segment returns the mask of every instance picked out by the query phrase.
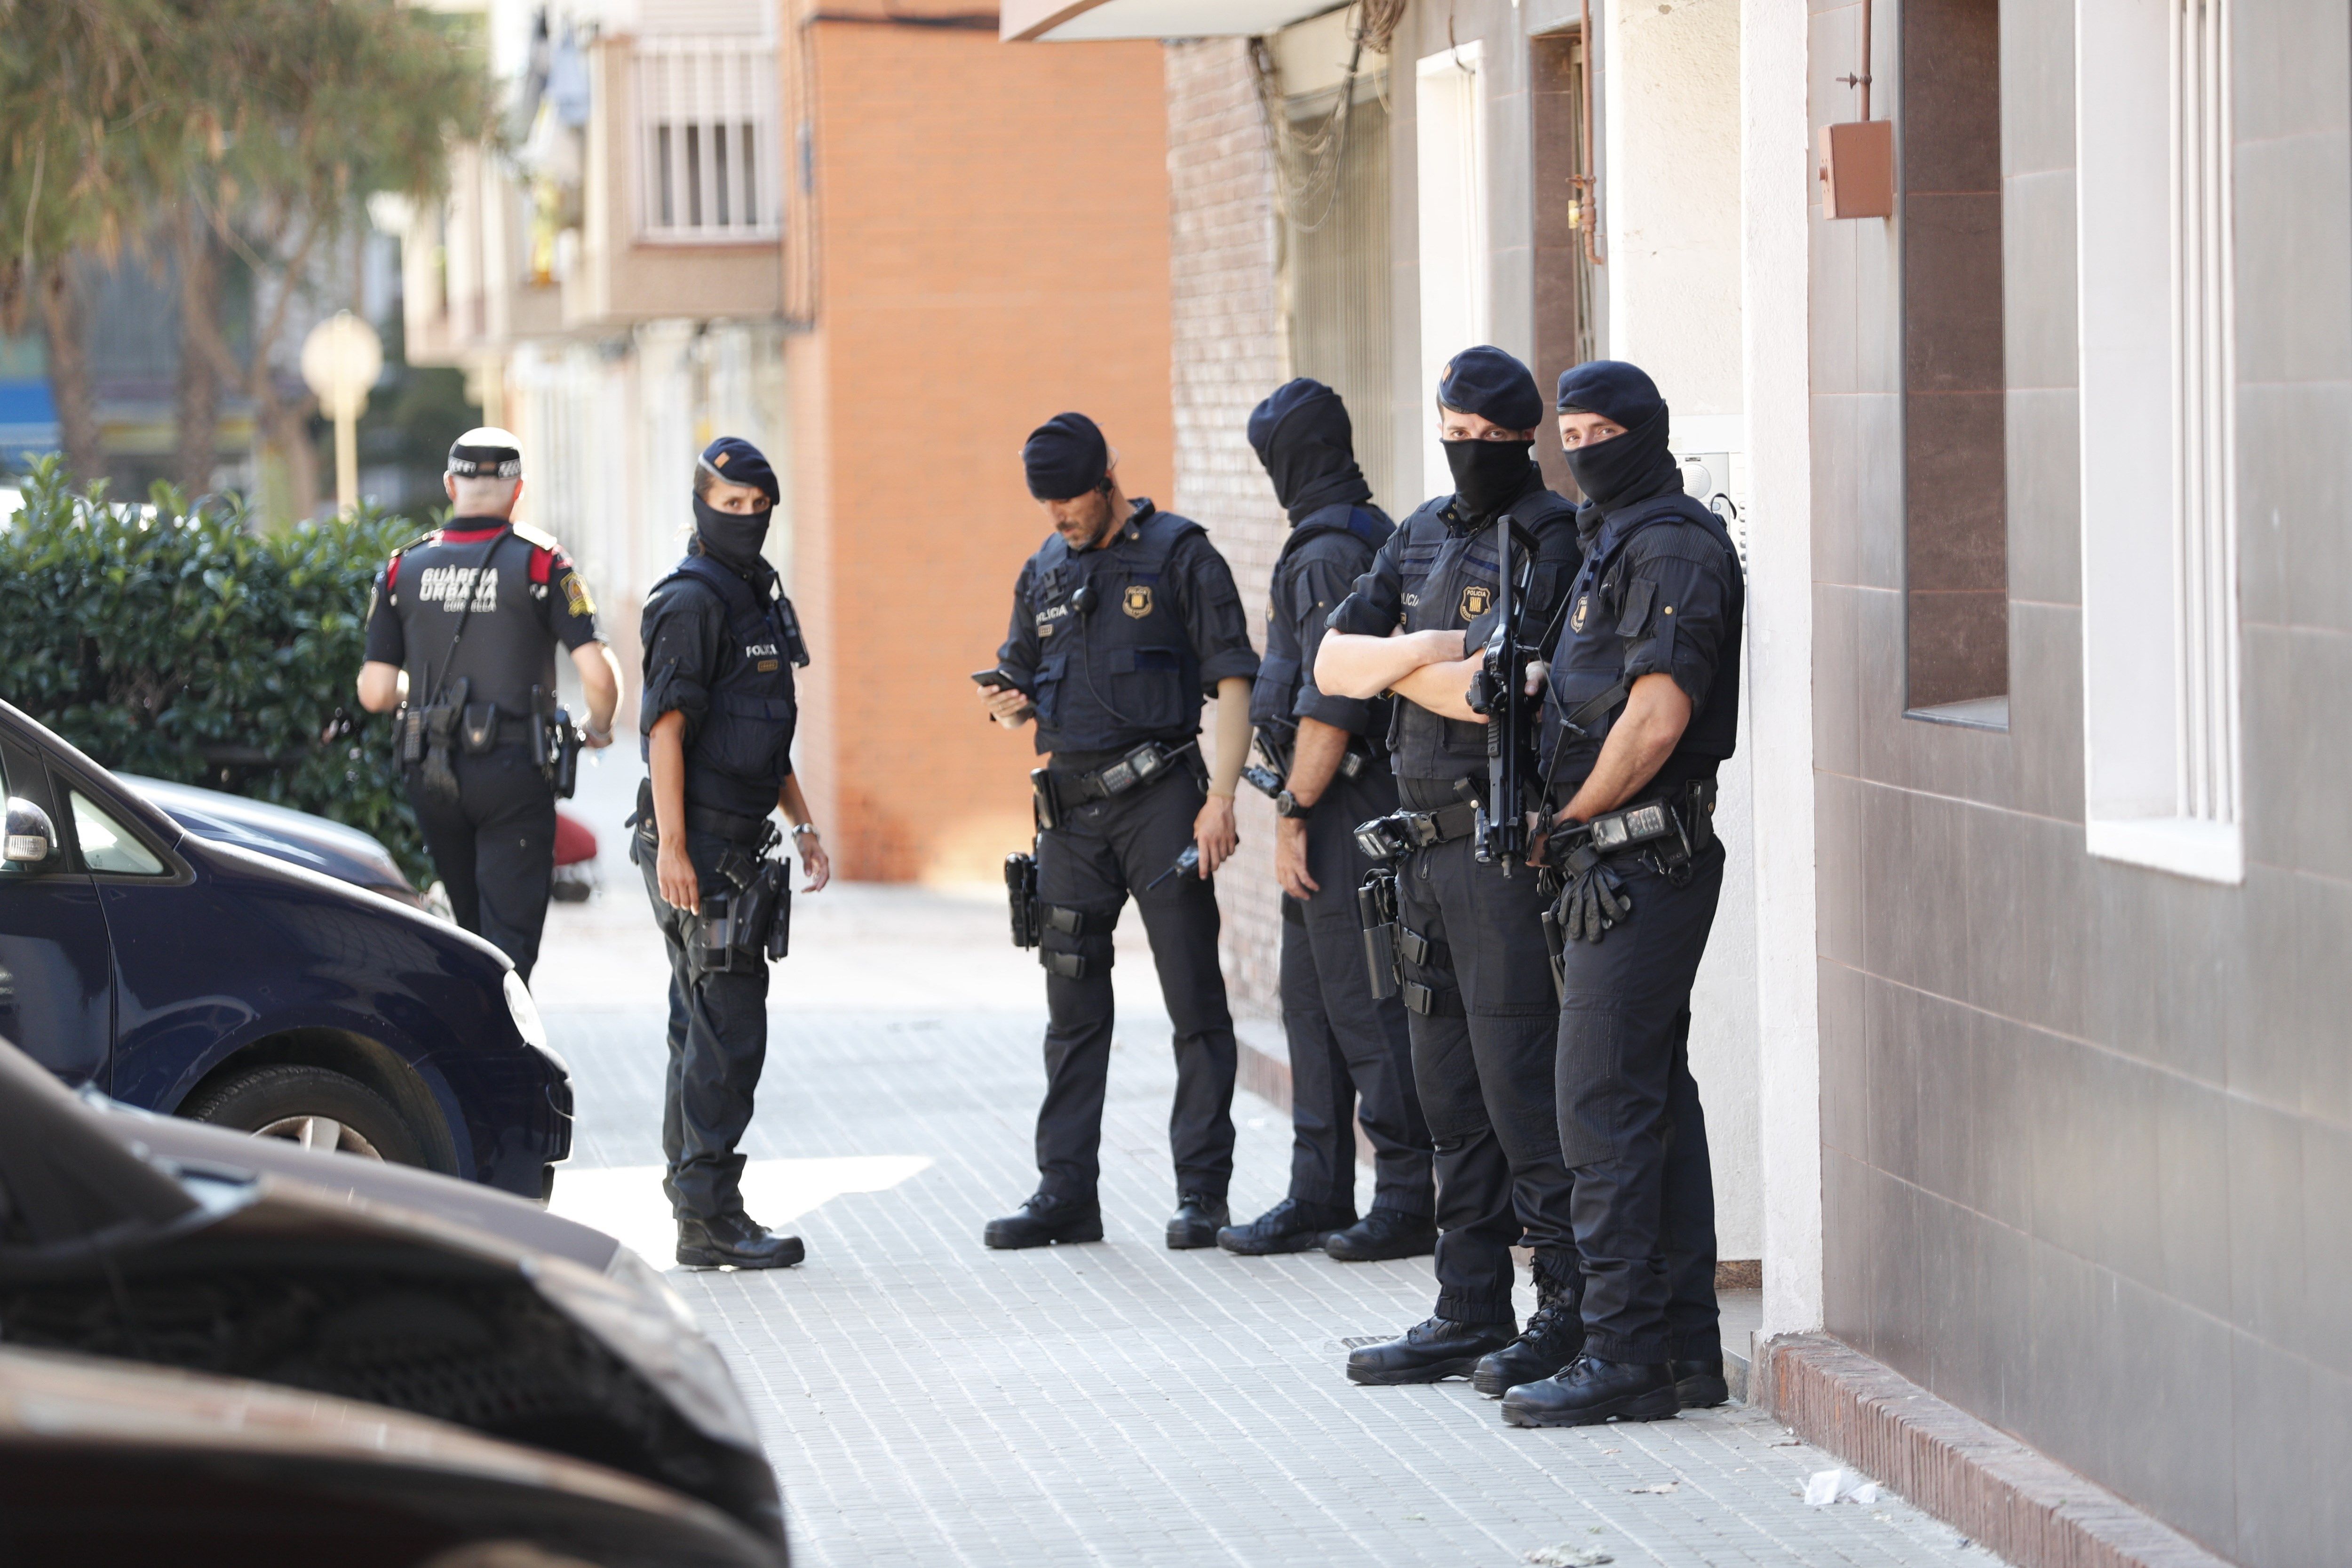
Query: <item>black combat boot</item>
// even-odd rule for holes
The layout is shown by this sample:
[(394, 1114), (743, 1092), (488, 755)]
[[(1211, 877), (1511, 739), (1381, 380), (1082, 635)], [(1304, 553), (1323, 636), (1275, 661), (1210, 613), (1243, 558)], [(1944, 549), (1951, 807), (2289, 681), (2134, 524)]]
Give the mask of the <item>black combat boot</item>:
[(1357, 1224), (1330, 1237), (1324, 1246), (1328, 1257), (1345, 1262), (1379, 1261), (1429, 1255), (1433, 1251), (1438, 1233), (1433, 1219), (1376, 1205)]
[(1676, 1360), (1669, 1363), (1670, 1375), (1674, 1378), (1679, 1405), (1683, 1408), (1709, 1408), (1726, 1404), (1730, 1396), (1720, 1358), (1712, 1360)]
[(1433, 1317), (1410, 1329), (1399, 1339), (1350, 1351), (1346, 1372), (1350, 1381), (1362, 1384), (1383, 1385), (1430, 1383), (1471, 1373), (1484, 1356), (1512, 1342), (1514, 1327), (1509, 1321), (1471, 1324)]
[(1058, 1243), (1092, 1242), (1103, 1240), (1104, 1227), (1098, 1203), (1091, 1199), (1076, 1201), (1041, 1192), (1024, 1202), (1017, 1213), (988, 1221), (982, 1237), (988, 1248), (1020, 1249)]
[(694, 1268), (730, 1268), (754, 1269), (792, 1267), (803, 1262), (805, 1251), (802, 1239), (794, 1236), (773, 1234), (740, 1212), (709, 1218), (678, 1220), (676, 1260), (679, 1265)]
[(1216, 1233), (1216, 1245), (1232, 1253), (1249, 1256), (1301, 1252), (1323, 1246), (1331, 1235), (1356, 1223), (1356, 1216), (1346, 1208), (1286, 1197), (1248, 1225), (1226, 1226)]
[(1179, 1210), (1169, 1220), (1166, 1230), (1166, 1246), (1171, 1249), (1193, 1249), (1217, 1246), (1220, 1231), (1228, 1225), (1231, 1216), (1225, 1199), (1212, 1197), (1198, 1190), (1181, 1191)]
[(1528, 1318), (1517, 1339), (1509, 1345), (1481, 1359), (1473, 1375), (1474, 1387), (1489, 1398), (1502, 1399), (1511, 1388), (1554, 1375), (1575, 1360), (1583, 1343), (1583, 1326), (1578, 1309), (1555, 1292), (1540, 1290), (1538, 1309)]
[(1667, 1363), (1617, 1363), (1581, 1355), (1555, 1376), (1512, 1388), (1504, 1398), (1501, 1415), (1507, 1424), (1520, 1426), (1570, 1426), (1602, 1424), (1611, 1420), (1655, 1420), (1675, 1417), (1680, 1405)]

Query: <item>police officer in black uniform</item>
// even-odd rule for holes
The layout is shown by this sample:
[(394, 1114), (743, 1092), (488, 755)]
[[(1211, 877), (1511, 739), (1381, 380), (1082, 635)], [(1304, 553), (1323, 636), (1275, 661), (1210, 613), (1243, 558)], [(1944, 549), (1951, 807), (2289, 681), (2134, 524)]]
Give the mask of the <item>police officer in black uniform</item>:
[(1557, 1056), (1560, 1142), (1575, 1179), (1574, 1226), (1586, 1273), (1582, 1354), (1554, 1375), (1508, 1391), (1503, 1415), (1516, 1426), (1564, 1426), (1662, 1417), (1726, 1399), (1714, 1279), (1716, 1237), (1705, 1117), (1688, 1064), (1689, 997), (1720, 894), (1726, 856), (1712, 826), (1717, 766), (1735, 748), (1744, 589), (1736, 547), (1717, 517), (1687, 494), (1668, 445), (1668, 410), (1648, 375), (1622, 362), (1591, 362), (1562, 375), (1557, 402), (1570, 468), (1588, 500), (1578, 519), (1586, 551), (1548, 672), (1542, 746), (1554, 810), (1543, 854), (1563, 886), (1556, 910), (1567, 935)]
[(789, 872), (768, 857), (780, 840), (769, 815), (782, 808), (812, 892), (829, 881), (829, 862), (791, 763), (797, 713), (794, 669), (809, 663), (794, 614), (762, 552), (780, 484), (766, 458), (748, 440), (721, 437), (701, 453), (695, 479), (693, 543), (686, 559), (649, 594), (643, 616), (644, 677), (640, 722), (650, 775), (641, 787), (633, 847), (672, 964), (663, 1140), (667, 1169), (664, 1184), (677, 1226), (677, 1261), (691, 1268), (772, 1268), (799, 1264), (805, 1253), (800, 1237), (772, 1233), (744, 1213), (737, 1145), (748, 1126), (767, 1047), (768, 962), (782, 952), (777, 922), (789, 922)]
[[(1430, 1139), (1412, 1083), (1407, 1015), (1395, 994), (1376, 999), (1369, 982), (1359, 929), (1356, 889), (1372, 866), (1354, 843), (1353, 826), (1398, 808), (1384, 748), (1365, 738), (1388, 721), (1388, 700), (1365, 701), (1321, 692), (1310, 673), (1330, 614), (1395, 529), (1378, 507), (1352, 453), (1352, 430), (1345, 404), (1328, 385), (1303, 377), (1281, 387), (1253, 411), (1247, 435), (1292, 522), (1269, 588), (1265, 653), (1252, 691), (1251, 715), (1260, 750), (1278, 779), (1276, 865), (1281, 897), (1280, 988), (1292, 1082), (1294, 1151), (1288, 1194), (1255, 1222), (1219, 1232), (1220, 1246), (1248, 1256), (1323, 1247), (1338, 1260), (1364, 1261), (1427, 1254), (1436, 1240)], [(1360, 1221), (1355, 1205), (1355, 1123), (1360, 1120), (1375, 1152), (1374, 1203)]]
[(503, 429), (481, 426), (460, 437), (449, 452), (444, 486), (456, 511), (446, 526), (395, 550), (375, 581), (358, 686), (361, 705), (373, 712), (402, 709), (396, 726), (406, 792), (458, 924), (498, 945), (527, 982), (536, 961), (552, 882), (556, 795), (547, 757), (556, 688), (555, 647), (567, 648), (579, 674), (588, 711), (580, 739), (592, 749), (608, 745), (621, 684), (617, 660), (595, 635), (593, 606), (584, 584), (554, 537), (511, 519), (523, 489), (518, 438)]
[[(1528, 866), (1479, 860), (1473, 834), (1487, 778), (1486, 727), (1465, 699), (1496, 606), (1496, 520), (1509, 515), (1534, 542), (1527, 624), (1546, 626), (1579, 562), (1572, 504), (1545, 488), (1530, 450), (1545, 408), (1530, 371), (1502, 349), (1467, 349), (1449, 362), (1436, 390), (1444, 449), (1457, 489), (1423, 504), (1402, 523), (1331, 617), (1314, 670), (1320, 689), (1364, 698), (1392, 689), (1400, 698), (1388, 739), (1404, 816), (1395, 826), (1412, 848), (1395, 862), (1403, 996), (1410, 1015), (1414, 1079), (1436, 1151), (1438, 1297), (1433, 1316), (1394, 1341), (1352, 1352), (1347, 1374), (1362, 1384), (1425, 1383), (1467, 1373), (1490, 1397), (1565, 1363), (1577, 1348), (1580, 1286), (1554, 1103), (1552, 1047), (1559, 1013), (1542, 929), (1543, 896)], [(1524, 1236), (1533, 1249), (1538, 1309), (1517, 1333), (1510, 1249)]]
[[(1047, 1085), (1035, 1137), (1041, 1184), (1017, 1213), (988, 1222), (985, 1244), (1006, 1248), (1102, 1238), (1097, 1151), (1113, 1026), (1113, 929), (1131, 895), (1145, 923), (1173, 1030), (1178, 1078), (1170, 1126), (1179, 1205), (1165, 1235), (1171, 1248), (1209, 1247), (1228, 1220), (1236, 1046), (1218, 958), (1219, 913), (1209, 877), (1236, 846), (1233, 797), (1248, 746), (1248, 691), (1258, 664), (1229, 568), (1198, 523), (1123, 495), (1103, 434), (1084, 414), (1063, 413), (1033, 432), (1023, 450), (1028, 485), (1056, 531), (1020, 571), (1008, 637), (997, 655), (1001, 683), (980, 689), (993, 717), (1012, 729), (1034, 719), (1036, 749), (1051, 761), (1034, 774), (1038, 818), (1036, 887), (1050, 1020), (1045, 1044)], [(1206, 696), (1218, 698), (1214, 752), (1203, 757), (1198, 737)], [(1178, 869), (1188, 848), (1198, 864)]]

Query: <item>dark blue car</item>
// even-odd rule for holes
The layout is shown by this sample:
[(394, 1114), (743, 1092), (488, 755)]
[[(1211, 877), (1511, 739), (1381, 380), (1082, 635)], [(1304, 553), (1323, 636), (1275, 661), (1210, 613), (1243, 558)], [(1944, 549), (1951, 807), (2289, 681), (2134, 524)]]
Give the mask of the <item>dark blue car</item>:
[(5, 858), (0, 858), (0, 1030), (68, 1084), (92, 1083), (115, 1099), (139, 1107), (418, 1166), (541, 1199), (572, 1142), (569, 1070), (551, 1048), (529, 991), (497, 948), (423, 911), (273, 856), (194, 834), (41, 725), (0, 701), (0, 789), (6, 800)]

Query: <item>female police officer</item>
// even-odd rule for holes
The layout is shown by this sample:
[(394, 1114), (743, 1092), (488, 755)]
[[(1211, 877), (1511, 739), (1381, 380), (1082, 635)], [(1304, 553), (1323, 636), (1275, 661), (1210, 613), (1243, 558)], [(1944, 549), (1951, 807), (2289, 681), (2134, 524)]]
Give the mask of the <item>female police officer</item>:
[(747, 1126), (766, 1049), (769, 931), (749, 929), (755, 888), (785, 880), (764, 858), (776, 838), (768, 813), (782, 808), (813, 892), (825, 886), (831, 870), (790, 762), (797, 710), (793, 668), (808, 663), (791, 605), (761, 550), (780, 489), (772, 467), (753, 445), (722, 437), (700, 455), (694, 490), (695, 536), (688, 556), (649, 595), (642, 623), (645, 681), (641, 720), (650, 778), (641, 786), (635, 848), (672, 966), (663, 1141), (667, 1165), (665, 1185), (678, 1226), (677, 1261), (690, 1267), (785, 1268), (803, 1260), (802, 1240), (771, 1233), (744, 1214), (737, 1144)]

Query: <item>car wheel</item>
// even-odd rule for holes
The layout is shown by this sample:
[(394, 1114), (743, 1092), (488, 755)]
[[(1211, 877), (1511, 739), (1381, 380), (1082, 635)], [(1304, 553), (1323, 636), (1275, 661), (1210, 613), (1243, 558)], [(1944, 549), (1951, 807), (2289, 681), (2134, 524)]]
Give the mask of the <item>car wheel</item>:
[(316, 1148), (421, 1167), (428, 1165), (418, 1140), (399, 1114), (380, 1094), (354, 1079), (329, 1069), (306, 1065), (275, 1065), (245, 1072), (194, 1098), (179, 1110), (183, 1116), (259, 1136), (278, 1138)]

